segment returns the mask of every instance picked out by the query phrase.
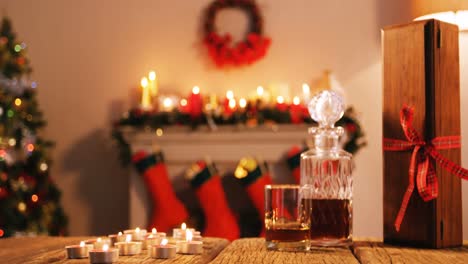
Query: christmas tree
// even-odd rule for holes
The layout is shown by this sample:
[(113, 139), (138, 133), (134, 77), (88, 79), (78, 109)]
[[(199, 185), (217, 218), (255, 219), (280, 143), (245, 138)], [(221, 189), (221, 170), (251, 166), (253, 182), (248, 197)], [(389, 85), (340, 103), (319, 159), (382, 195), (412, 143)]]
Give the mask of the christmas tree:
[(31, 67), (25, 53), (26, 44), (17, 41), (9, 19), (3, 18), (0, 29), (0, 237), (25, 234), (65, 235), (66, 231), (67, 218), (60, 204), (61, 193), (49, 175), (50, 162), (49, 153), (53, 143), (40, 137), (37, 133), (45, 124), (36, 97), (36, 83), (29, 81)]

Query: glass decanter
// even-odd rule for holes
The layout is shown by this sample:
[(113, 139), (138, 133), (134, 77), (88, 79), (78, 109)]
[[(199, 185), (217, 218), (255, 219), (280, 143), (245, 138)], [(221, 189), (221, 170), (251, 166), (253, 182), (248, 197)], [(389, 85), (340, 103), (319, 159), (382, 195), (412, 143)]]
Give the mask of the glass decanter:
[(339, 142), (340, 137), (344, 135), (344, 128), (333, 125), (344, 115), (344, 104), (343, 99), (337, 92), (326, 90), (316, 95), (309, 103), (308, 107), (311, 118), (318, 123), (318, 127), (313, 127), (309, 129), (310, 138), (309, 143), (309, 150), (301, 154), (300, 164), (301, 176), (300, 180), (303, 210), (309, 212), (310, 218), (310, 246), (346, 246), (352, 241), (352, 191), (353, 187), (352, 170), (352, 155), (341, 149)]

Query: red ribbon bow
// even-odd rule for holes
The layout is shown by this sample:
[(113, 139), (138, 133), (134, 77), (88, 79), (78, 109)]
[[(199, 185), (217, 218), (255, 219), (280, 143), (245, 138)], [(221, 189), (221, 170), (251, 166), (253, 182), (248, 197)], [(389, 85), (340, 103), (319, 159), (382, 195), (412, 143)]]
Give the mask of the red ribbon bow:
[(414, 107), (403, 106), (400, 115), (400, 122), (405, 135), (408, 141), (384, 138), (383, 147), (383, 151), (402, 151), (413, 150), (410, 163), (409, 172), (409, 183), (397, 216), (394, 225), (397, 231), (399, 231), (410, 199), (414, 189), (415, 172), (416, 174), (416, 182), (418, 191), (422, 199), (427, 202), (438, 197), (438, 182), (433, 163), (430, 159), (437, 161), (440, 166), (449, 172), (463, 179), (468, 180), (468, 170), (463, 168), (451, 161), (441, 155), (437, 150), (444, 149), (453, 149), (461, 147), (461, 136), (449, 136), (437, 137), (426, 143), (414, 128), (412, 124), (414, 112)]

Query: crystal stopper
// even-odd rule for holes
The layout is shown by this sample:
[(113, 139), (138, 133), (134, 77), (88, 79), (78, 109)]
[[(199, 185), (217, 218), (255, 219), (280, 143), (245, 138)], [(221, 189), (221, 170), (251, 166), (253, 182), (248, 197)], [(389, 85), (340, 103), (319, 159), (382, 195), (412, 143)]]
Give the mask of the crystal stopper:
[(344, 101), (342, 96), (334, 91), (328, 90), (322, 91), (312, 98), (308, 105), (308, 109), (312, 119), (318, 123), (320, 127), (333, 128), (335, 123), (343, 116), (345, 107)]

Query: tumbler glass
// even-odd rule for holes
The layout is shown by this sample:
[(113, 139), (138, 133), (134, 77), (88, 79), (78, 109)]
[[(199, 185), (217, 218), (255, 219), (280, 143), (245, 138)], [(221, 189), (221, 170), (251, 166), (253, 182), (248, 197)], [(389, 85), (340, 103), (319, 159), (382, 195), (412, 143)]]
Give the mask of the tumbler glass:
[(306, 196), (308, 191), (298, 185), (267, 185), (265, 188), (265, 219), (266, 243), (267, 249), (285, 251), (303, 251), (309, 249), (309, 238), (311, 207), (308, 199), (301, 199)]

